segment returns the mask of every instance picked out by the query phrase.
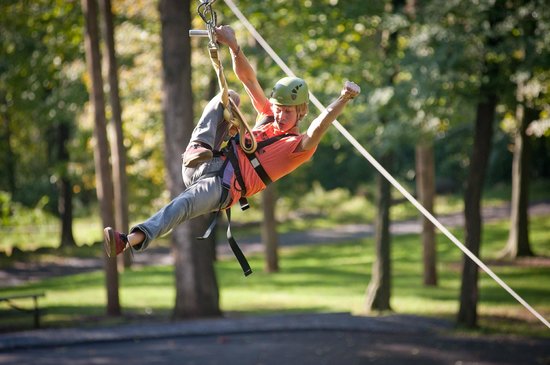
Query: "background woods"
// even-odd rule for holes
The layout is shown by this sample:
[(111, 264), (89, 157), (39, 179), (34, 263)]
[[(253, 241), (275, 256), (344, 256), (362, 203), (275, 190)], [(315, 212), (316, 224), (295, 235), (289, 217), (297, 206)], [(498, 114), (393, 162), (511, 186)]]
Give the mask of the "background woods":
[[(550, 114), (548, 90), (550, 83), (550, 10), (543, 0), (424, 1), (404, 0), (365, 2), (291, 0), (287, 1), (239, 1), (237, 5), (295, 73), (307, 80), (313, 93), (326, 104), (336, 96), (344, 79), (356, 81), (363, 91), (339, 121), (436, 215), (464, 210), (463, 240), (475, 254), (484, 254), (484, 222), (481, 215), (484, 203), (497, 193), (512, 209), (505, 237), (498, 242), (498, 257), (512, 260), (539, 254), (531, 244), (529, 204), (550, 198)], [(0, 251), (32, 250), (42, 247), (76, 247), (101, 241), (101, 226), (115, 224), (123, 230), (152, 213), (181, 191), (181, 157), (196, 118), (216, 88), (204, 39), (188, 39), (187, 30), (205, 28), (195, 11), (198, 1), (161, 0), (156, 2), (119, 0), (47, 1), (5, 1), (0, 4), (0, 218)], [(312, 161), (276, 184), (262, 200), (272, 206), (263, 218), (259, 196), (250, 216), (236, 214), (236, 222), (264, 221), (264, 241), (269, 242), (266, 272), (285, 271), (277, 256), (277, 223), (287, 223), (286, 229), (302, 229), (299, 218), (326, 218), (331, 224), (376, 222), (376, 236), (367, 249), (378, 254), (364, 271), (373, 273), (364, 283), (367, 310), (391, 310), (393, 259), (389, 228), (395, 219), (418, 217), (362, 157), (334, 129), (326, 136)], [(175, 318), (217, 315), (221, 314), (218, 281), (211, 246), (197, 243), (194, 238), (207, 222), (201, 218), (178, 227), (170, 238), (175, 261)], [(221, 0), (215, 4), (219, 23), (232, 25), (266, 92), (283, 74)], [(461, 265), (461, 290), (457, 295), (458, 323), (476, 326), (480, 280), (477, 267), (466, 258)], [(424, 251), (418, 280), (428, 287), (442, 285), (438, 271), (441, 246), (431, 225), (425, 223), (418, 241)], [(229, 51), (220, 49), (230, 86), (242, 94), (244, 114), (250, 122), (256, 118), (239, 82), (231, 72)], [(116, 263), (108, 261), (109, 315), (120, 315)], [(313, 106), (302, 128), (317, 115)]]

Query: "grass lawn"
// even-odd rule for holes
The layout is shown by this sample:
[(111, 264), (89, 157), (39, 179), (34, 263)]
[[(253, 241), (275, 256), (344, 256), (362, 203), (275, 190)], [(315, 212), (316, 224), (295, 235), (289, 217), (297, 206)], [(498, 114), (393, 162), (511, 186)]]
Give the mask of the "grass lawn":
[[(221, 308), (227, 315), (255, 315), (291, 312), (350, 312), (360, 315), (364, 314), (365, 291), (369, 281), (374, 257), (373, 238), (338, 244), (285, 248), (280, 250), (281, 272), (274, 274), (262, 273), (263, 255), (251, 255), (249, 259), (255, 273), (248, 278), (244, 278), (236, 260), (231, 257), (215, 263), (219, 283)], [(42, 322), (47, 327), (108, 324), (140, 320), (168, 321), (174, 301), (173, 266), (134, 268), (120, 275), (120, 298), (124, 313), (123, 318), (105, 318), (105, 302), (104, 275), (102, 271), (50, 279), (13, 288), (0, 289), (0, 295), (39, 291), (45, 291), (47, 296), (39, 301), (47, 309)], [(438, 236), (438, 263), (439, 285), (433, 288), (423, 287), (421, 277), (421, 245), (417, 235), (395, 236), (392, 240), (392, 307), (395, 312), (448, 318), (453, 321), (457, 312), (461, 270), (461, 252), (443, 235)], [(508, 222), (487, 224), (483, 234), (482, 257), (501, 278), (546, 318), (550, 318), (550, 265), (548, 259), (534, 262), (495, 263), (496, 254), (503, 246), (507, 236)], [(480, 296), (479, 309), (481, 331), (550, 337), (550, 331), (486, 274), (480, 272)], [(550, 217), (536, 217), (531, 220), (531, 236), (533, 248), (539, 255), (550, 256)], [(14, 316), (14, 312), (0, 304), (0, 329), (28, 327), (33, 323), (30, 316)], [(461, 239), (462, 232), (456, 231), (456, 236)]]

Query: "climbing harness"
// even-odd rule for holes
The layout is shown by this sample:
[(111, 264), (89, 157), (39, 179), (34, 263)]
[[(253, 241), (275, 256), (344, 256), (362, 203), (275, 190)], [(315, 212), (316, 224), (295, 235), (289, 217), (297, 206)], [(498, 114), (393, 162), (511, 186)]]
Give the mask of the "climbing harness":
[[(211, 174), (218, 176), (222, 179), (222, 194), (219, 208), (203, 236), (197, 238), (201, 240), (208, 238), (216, 225), (224, 203), (227, 199), (231, 185), (233, 175), (239, 187), (241, 196), (238, 200), (242, 210), (249, 209), (249, 204), (246, 196), (247, 192), (247, 188), (240, 168), (237, 149), (239, 148), (240, 144), (238, 140), (241, 136), (237, 135), (230, 139), (225, 148), (221, 151), (214, 151), (214, 156), (224, 156), (225, 160), (219, 171)], [(271, 137), (265, 140), (258, 142), (256, 151), (252, 153), (245, 153), (247, 159), (258, 176), (266, 187), (273, 182), (263, 167), (257, 155), (257, 151), (261, 151), (264, 148), (284, 138), (295, 136), (296, 134), (286, 133)], [(228, 224), (226, 235), (228, 242), (242, 269), (245, 276), (249, 276), (252, 272), (251, 268), (246, 258), (239, 247), (231, 232), (231, 208), (225, 209)], [(272, 122), (274, 117), (268, 115), (259, 125)]]
[[(215, 29), (217, 25), (217, 17), (216, 12), (212, 9), (212, 5), (217, 0), (201, 0), (197, 8), (197, 12), (206, 25), (206, 30), (189, 30), (189, 36), (209, 37), (208, 50), (212, 65), (216, 73), (221, 93), (221, 101), (224, 108), (224, 117), (243, 138), (240, 139), (241, 148), (247, 153), (253, 153), (257, 147), (257, 143), (248, 124), (235, 103), (229, 96), (229, 88), (226, 80), (222, 63), (219, 56), (219, 49), (215, 33)], [(246, 141), (250, 141), (248, 145)], [(246, 136), (249, 138), (244, 138)]]

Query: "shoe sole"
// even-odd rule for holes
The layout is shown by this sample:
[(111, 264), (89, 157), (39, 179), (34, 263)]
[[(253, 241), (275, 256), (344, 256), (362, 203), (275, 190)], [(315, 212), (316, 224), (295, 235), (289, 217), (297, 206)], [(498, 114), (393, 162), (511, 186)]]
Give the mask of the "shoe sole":
[(114, 231), (112, 228), (108, 227), (104, 229), (104, 246), (106, 253), (108, 257), (112, 257), (116, 256), (116, 249), (111, 243), (115, 243)]

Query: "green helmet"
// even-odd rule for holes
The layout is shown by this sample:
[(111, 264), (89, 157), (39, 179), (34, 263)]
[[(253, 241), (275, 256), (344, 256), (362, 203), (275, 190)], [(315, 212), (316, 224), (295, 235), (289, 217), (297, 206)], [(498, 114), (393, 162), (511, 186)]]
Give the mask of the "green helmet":
[(278, 81), (272, 91), (269, 100), (272, 104), (290, 106), (303, 104), (308, 102), (309, 98), (308, 86), (303, 79), (295, 77), (285, 77)]

